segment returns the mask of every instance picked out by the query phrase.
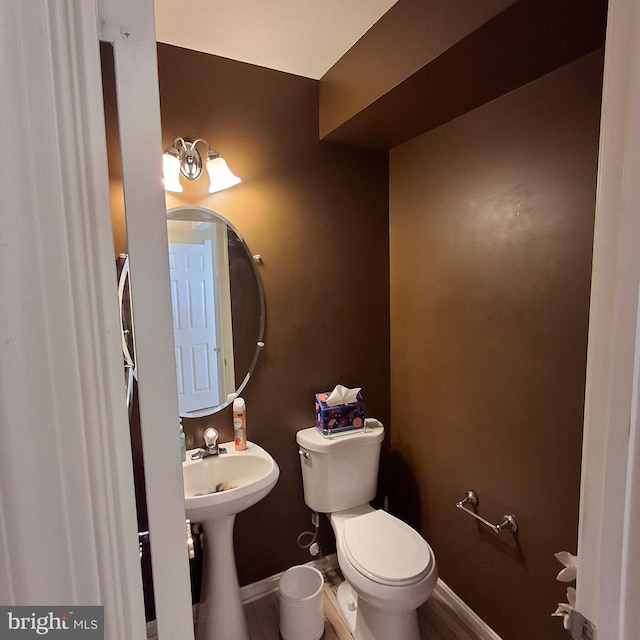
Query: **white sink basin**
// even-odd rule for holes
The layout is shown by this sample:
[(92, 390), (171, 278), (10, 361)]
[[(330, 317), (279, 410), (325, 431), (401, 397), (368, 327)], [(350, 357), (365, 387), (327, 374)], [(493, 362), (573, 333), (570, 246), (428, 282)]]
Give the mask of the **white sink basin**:
[[(263, 449), (254, 443), (247, 441), (247, 449), (243, 451), (235, 451), (233, 441), (219, 445), (226, 449), (226, 453), (197, 460), (191, 460), (191, 454), (198, 450), (187, 451), (187, 459), (183, 464), (183, 473), (186, 517), (193, 522), (206, 522), (221, 516), (234, 515), (255, 504), (269, 493), (279, 478), (279, 467), (272, 457)], [(221, 485), (234, 487), (216, 491)]]
[[(187, 459), (183, 464), (183, 473), (186, 517), (193, 522), (201, 523), (204, 534), (203, 545), (203, 569), (202, 588), (197, 627), (197, 640), (249, 640), (248, 629), (240, 594), (233, 548), (233, 528), (236, 514), (256, 503), (271, 491), (279, 477), (279, 467), (272, 457), (262, 448), (251, 442), (247, 442), (247, 450), (235, 451), (233, 441), (219, 445), (226, 449), (226, 453), (195, 460), (190, 459), (196, 449), (187, 452)], [(220, 490), (224, 484), (230, 488)]]

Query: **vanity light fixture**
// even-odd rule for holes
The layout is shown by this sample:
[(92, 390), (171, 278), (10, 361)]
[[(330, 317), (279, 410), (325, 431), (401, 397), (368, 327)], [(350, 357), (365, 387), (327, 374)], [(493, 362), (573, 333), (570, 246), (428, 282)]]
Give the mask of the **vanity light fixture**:
[(190, 180), (195, 180), (201, 176), (203, 164), (203, 156), (196, 146), (200, 143), (206, 147), (205, 165), (210, 181), (209, 193), (214, 193), (229, 188), (242, 181), (231, 172), (225, 160), (203, 139), (196, 139), (193, 143), (180, 138), (176, 138), (172, 146), (165, 151), (163, 155), (164, 185), (166, 190), (176, 192), (182, 192), (183, 188), (180, 182), (180, 174)]

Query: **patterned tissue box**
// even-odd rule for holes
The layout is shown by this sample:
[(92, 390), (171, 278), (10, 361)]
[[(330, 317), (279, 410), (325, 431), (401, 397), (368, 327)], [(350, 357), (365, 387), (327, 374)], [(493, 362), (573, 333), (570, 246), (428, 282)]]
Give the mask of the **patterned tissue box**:
[(362, 394), (358, 392), (355, 402), (333, 406), (328, 406), (326, 401), (329, 396), (330, 392), (320, 393), (315, 395), (316, 420), (316, 426), (321, 433), (325, 436), (329, 436), (333, 433), (343, 432), (363, 427), (365, 416), (365, 408)]

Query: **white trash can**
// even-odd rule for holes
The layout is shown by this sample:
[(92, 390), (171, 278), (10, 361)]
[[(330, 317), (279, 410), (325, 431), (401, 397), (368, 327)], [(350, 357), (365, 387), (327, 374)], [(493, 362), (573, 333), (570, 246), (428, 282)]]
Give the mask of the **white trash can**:
[(324, 632), (323, 593), (324, 578), (321, 572), (313, 567), (301, 565), (290, 568), (284, 572), (279, 582), (280, 618), (280, 634), (284, 640), (319, 640)]

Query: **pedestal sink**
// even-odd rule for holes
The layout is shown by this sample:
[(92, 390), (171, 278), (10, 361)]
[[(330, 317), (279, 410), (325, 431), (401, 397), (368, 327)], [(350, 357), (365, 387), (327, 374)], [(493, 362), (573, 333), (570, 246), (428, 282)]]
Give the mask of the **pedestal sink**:
[[(279, 467), (266, 451), (254, 443), (247, 441), (247, 449), (243, 451), (234, 451), (234, 442), (220, 444), (227, 452), (198, 460), (191, 460), (191, 454), (198, 450), (187, 451), (187, 461), (183, 463), (183, 470), (186, 518), (201, 524), (205, 534), (205, 541), (203, 553), (203, 580), (196, 640), (249, 640), (247, 626), (240, 595), (233, 546), (233, 528), (236, 514), (255, 504), (269, 493), (279, 477)], [(220, 490), (221, 486), (232, 487)]]

